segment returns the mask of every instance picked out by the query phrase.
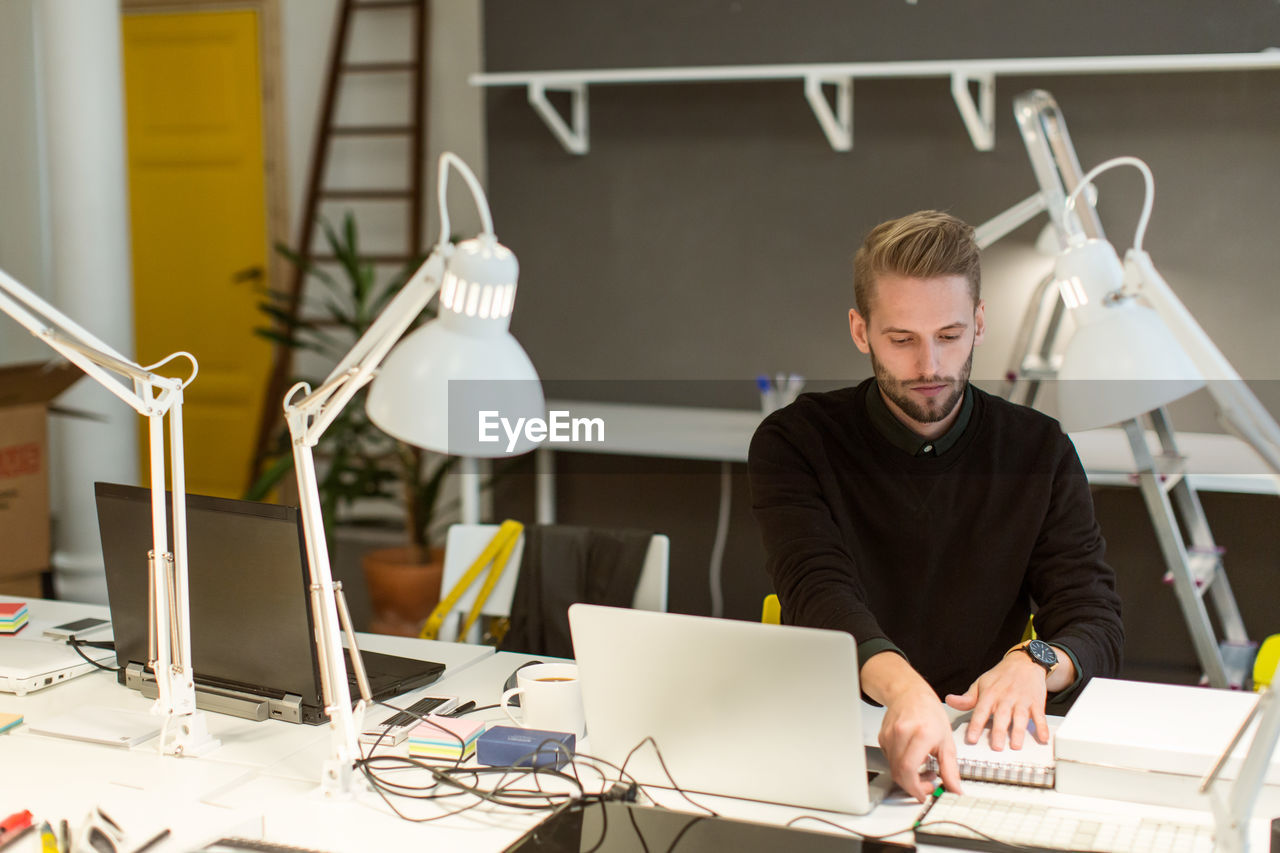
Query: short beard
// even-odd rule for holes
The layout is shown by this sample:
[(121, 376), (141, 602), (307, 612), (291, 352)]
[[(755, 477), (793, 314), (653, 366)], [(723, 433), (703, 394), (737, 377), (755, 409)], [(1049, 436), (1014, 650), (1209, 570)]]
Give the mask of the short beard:
[[(930, 424), (943, 420), (952, 412), (962, 397), (970, 375), (973, 357), (973, 346), (957, 377), (930, 376), (916, 378), (908, 381), (900, 380), (889, 373), (876, 357), (873, 348), (869, 353), (877, 383), (882, 393), (890, 400), (908, 417), (917, 423)], [(941, 396), (931, 400), (918, 400), (910, 396), (909, 385), (933, 385), (946, 384), (951, 387)]]

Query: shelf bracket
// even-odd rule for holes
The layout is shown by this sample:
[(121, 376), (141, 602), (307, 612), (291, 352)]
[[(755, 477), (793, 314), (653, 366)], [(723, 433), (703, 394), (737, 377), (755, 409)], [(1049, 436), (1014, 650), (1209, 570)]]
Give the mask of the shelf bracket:
[[(976, 150), (983, 151), (990, 151), (994, 149), (995, 95), (995, 76), (992, 72), (978, 73), (956, 71), (951, 74), (951, 87), (952, 95)], [(970, 83), (979, 83), (979, 103), (975, 103)]]
[[(853, 78), (849, 76), (828, 76), (812, 74), (805, 76), (804, 90), (806, 98), (832, 148), (837, 151), (847, 152), (853, 149), (852, 108)], [(823, 88), (827, 84), (833, 84), (835, 88), (835, 107), (834, 111)]]
[[(585, 81), (559, 85), (549, 85), (535, 79), (528, 84), (528, 102), (535, 109), (546, 125), (570, 154), (585, 155), (589, 152), (587, 87)], [(572, 128), (568, 125), (559, 111), (551, 104), (546, 95), (547, 91), (568, 92), (571, 97), (570, 109)]]

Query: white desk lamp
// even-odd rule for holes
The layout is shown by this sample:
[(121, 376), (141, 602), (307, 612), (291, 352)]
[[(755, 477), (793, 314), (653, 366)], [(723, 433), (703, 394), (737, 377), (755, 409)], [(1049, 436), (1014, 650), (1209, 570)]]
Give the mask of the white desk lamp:
[[(341, 588), (332, 580), (312, 450), (327, 428), (361, 388), (373, 380), (365, 407), (372, 422), (395, 438), (438, 452), (484, 457), (507, 455), (504, 444), (481, 442), (475, 415), (483, 409), (511, 418), (545, 417), (543, 393), (531, 361), (508, 331), (515, 297), (518, 266), (515, 256), (496, 239), (485, 195), (474, 175), (459, 157), (447, 152), (439, 159), (438, 190), (442, 234), (430, 255), (318, 389), (299, 382), (285, 396), (284, 409), (291, 436), (310, 570), (312, 604), (326, 714), (330, 717), (331, 749), (323, 769), (322, 788), (327, 796), (349, 796), (356, 791), (354, 764), (359, 754), (358, 737), (369, 692)], [(484, 223), (481, 235), (451, 246), (445, 194), (449, 165), (457, 169), (470, 188)], [(340, 632), (346, 630), (362, 698), (353, 709)], [(392, 348), (439, 291), (439, 318), (414, 331), (392, 352)], [(521, 454), (533, 447), (526, 440), (512, 451)]]
[[(1138, 158), (1121, 157), (1106, 161), (1088, 172), (1066, 201), (1070, 212), (1082, 187), (1104, 171), (1122, 165), (1133, 165), (1143, 173), (1146, 197), (1132, 248), (1126, 252), (1123, 266), (1109, 242), (1074, 235), (1058, 260), (1055, 274), (1067, 306), (1072, 309), (1078, 328), (1064, 352), (1060, 379), (1108, 376), (1132, 382), (1063, 381), (1058, 388), (1065, 427), (1069, 429), (1087, 429), (1117, 423), (1179, 398), (1205, 385), (1218, 407), (1220, 420), (1224, 427), (1251, 446), (1274, 472), (1280, 475), (1280, 427), (1155, 268), (1142, 243), (1153, 202), (1154, 184), (1150, 169)], [(1144, 299), (1152, 308), (1138, 304)]]
[[(162, 718), (160, 753), (194, 757), (215, 749), (220, 743), (209, 734), (204, 713), (197, 710), (190, 647), (185, 487), (182, 416), (183, 392), (199, 371), (195, 358), (186, 352), (175, 353), (151, 366), (140, 366), (113, 349), (0, 270), (0, 308), (29, 331), (149, 420), (149, 437), (153, 546), (147, 557), (149, 569), (149, 663), (156, 677), (158, 696), (151, 710)], [(170, 465), (174, 544), (169, 549), (165, 497), (164, 418), (169, 417)], [(152, 371), (181, 356), (192, 363), (191, 375), (184, 380), (160, 376)]]
[[(1147, 192), (1126, 266), (1122, 266), (1114, 247), (1106, 239), (1088, 238), (1079, 230), (1068, 237), (1068, 245), (1056, 259), (1055, 278), (1061, 296), (1077, 325), (1063, 353), (1058, 386), (1059, 410), (1064, 429), (1069, 432), (1097, 428), (1129, 420), (1186, 396), (1205, 386), (1202, 374), (1158, 313), (1138, 300), (1138, 292), (1156, 274), (1142, 246), (1153, 203), (1153, 178), (1146, 164), (1134, 157), (1120, 157), (1106, 161), (1088, 172), (1065, 200), (1066, 212), (1072, 213), (1081, 190), (1102, 172), (1120, 165), (1132, 165), (1143, 173)], [(1155, 276), (1163, 290), (1176, 302), (1164, 281)]]
[[(1059, 206), (1045, 189), (975, 229), (977, 245), (984, 248), (1047, 209), (1059, 230), (1065, 233), (1067, 246), (1058, 257), (1054, 275), (1062, 298), (1078, 327), (1061, 355), (1058, 377), (1059, 412), (1064, 429), (1070, 432), (1106, 426), (1135, 418), (1206, 386), (1215, 403), (1222, 426), (1253, 448), (1273, 472), (1280, 475), (1280, 427), (1158, 272), (1142, 244), (1153, 203), (1154, 187), (1150, 168), (1136, 157), (1119, 157), (1106, 161), (1088, 172)], [(1147, 192), (1133, 247), (1126, 252), (1123, 264), (1108, 240), (1086, 236), (1075, 201), (1097, 175), (1119, 165), (1133, 165), (1142, 172)], [(1041, 179), (1046, 186), (1056, 186), (1057, 181)], [(1033, 156), (1033, 166), (1043, 167)]]
[[(1248, 849), (1248, 826), (1256, 800), (1270, 768), (1271, 758), (1280, 735), (1280, 696), (1270, 687), (1259, 695), (1257, 702), (1211, 770), (1204, 778), (1199, 788), (1201, 794), (1208, 793), (1215, 820), (1214, 853), (1245, 853)], [(1214, 783), (1255, 719), (1258, 721), (1257, 730), (1244, 757), (1235, 780), (1224, 792)]]

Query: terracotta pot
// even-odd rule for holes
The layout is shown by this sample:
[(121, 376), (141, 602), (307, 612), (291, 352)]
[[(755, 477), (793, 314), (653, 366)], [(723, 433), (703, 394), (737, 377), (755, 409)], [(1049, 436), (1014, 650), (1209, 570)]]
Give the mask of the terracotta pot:
[(422, 561), (420, 551), (407, 547), (373, 549), (362, 556), (362, 564), (368, 588), (372, 615), (371, 632), (407, 636), (417, 636), (426, 620), (440, 599), (444, 549), (431, 548), (427, 562)]

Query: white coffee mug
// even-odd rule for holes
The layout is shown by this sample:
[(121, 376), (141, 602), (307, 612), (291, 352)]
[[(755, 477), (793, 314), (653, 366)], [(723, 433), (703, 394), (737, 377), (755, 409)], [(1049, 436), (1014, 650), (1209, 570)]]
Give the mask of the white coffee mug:
[[(501, 709), (515, 725), (533, 729), (573, 733), (579, 740), (585, 735), (585, 723), (577, 665), (569, 663), (546, 663), (523, 667), (517, 674), (517, 687), (504, 692), (500, 701)], [(510, 699), (520, 695), (520, 720), (513, 716)]]

